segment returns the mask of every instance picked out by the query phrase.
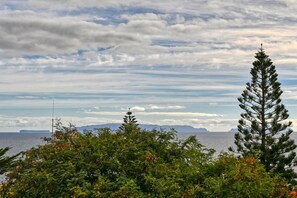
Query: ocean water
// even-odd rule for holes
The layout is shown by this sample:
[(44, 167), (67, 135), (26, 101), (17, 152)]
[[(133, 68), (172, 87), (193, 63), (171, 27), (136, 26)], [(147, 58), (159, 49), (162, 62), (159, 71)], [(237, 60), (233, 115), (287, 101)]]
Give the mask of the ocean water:
[[(8, 132), (6, 133), (0, 133), (0, 148), (7, 147), (11, 148), (7, 154), (12, 155), (22, 151), (25, 151), (31, 148), (45, 143), (43, 140), (44, 137), (49, 137), (52, 135), (49, 133), (16, 133)], [(223, 151), (227, 151), (228, 147), (232, 146), (234, 141), (234, 133), (216, 132), (211, 132), (209, 133), (178, 133), (179, 139), (185, 139), (191, 135), (195, 135), (201, 144), (209, 148), (213, 148), (218, 152)]]
[(0, 133), (0, 148), (8, 147), (12, 148), (7, 152), (7, 155), (11, 155), (16, 154), (22, 151), (25, 151), (31, 148), (45, 143), (43, 140), (44, 137), (49, 137), (52, 135), (49, 133), (28, 133), (10, 132), (4, 132)]
[[(31, 148), (45, 143), (43, 140), (44, 137), (49, 137), (52, 135), (49, 133), (26, 133), (6, 132), (8, 133), (3, 132), (1, 133), (0, 134), (0, 148), (8, 147), (12, 148), (7, 152), (7, 155), (11, 155), (16, 154), (22, 151), (25, 151)], [(0, 175), (0, 182), (4, 181), (5, 180), (5, 176), (4, 175)]]
[[(7, 154), (12, 155), (22, 151), (25, 151), (31, 148), (45, 143), (43, 140), (44, 137), (49, 137), (52, 135), (49, 133), (16, 133), (8, 132), (6, 133), (0, 133), (0, 148), (7, 147), (11, 147)], [(207, 133), (178, 133), (179, 139), (185, 139), (194, 134), (200, 143), (208, 148), (212, 148), (216, 150), (217, 154), (223, 151), (228, 151), (229, 146), (234, 146), (234, 133), (220, 132), (211, 132)], [(297, 132), (292, 133), (291, 137), (297, 144)]]
[(178, 136), (181, 139), (185, 139), (190, 136), (193, 135), (195, 135), (199, 142), (206, 147), (209, 148), (215, 149), (217, 155), (218, 154), (224, 151), (228, 151), (228, 149), (230, 146), (234, 146), (234, 133), (222, 132), (210, 132), (206, 133), (194, 133), (196, 134), (190, 133), (179, 133)]

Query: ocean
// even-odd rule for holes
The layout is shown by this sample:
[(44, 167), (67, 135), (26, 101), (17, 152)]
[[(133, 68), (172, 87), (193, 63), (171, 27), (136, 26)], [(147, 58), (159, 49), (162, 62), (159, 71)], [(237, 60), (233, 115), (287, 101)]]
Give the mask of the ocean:
[[(2, 132), (0, 135), (0, 148), (7, 147), (12, 147), (7, 154), (12, 155), (22, 151), (25, 151), (31, 148), (45, 143), (43, 140), (44, 137), (49, 137), (52, 135), (49, 133), (32, 133), (6, 132)], [(213, 148), (218, 152), (223, 151), (227, 151), (228, 147), (232, 146), (234, 141), (234, 133), (218, 132), (209, 132), (207, 133), (178, 133), (179, 139), (185, 139), (191, 135), (195, 135), (201, 144), (209, 148)], [(297, 139), (297, 134), (296, 137)]]
[(29, 133), (9, 132), (1, 132), (0, 135), (0, 148), (8, 147), (12, 148), (7, 152), (7, 155), (11, 155), (16, 154), (22, 151), (25, 151), (31, 148), (45, 143), (43, 140), (44, 137), (49, 137), (52, 135), (49, 133)]
[[(7, 154), (12, 155), (22, 151), (25, 151), (31, 148), (45, 143), (43, 140), (44, 137), (49, 137), (52, 135), (49, 133), (23, 133), (5, 132), (7, 133), (2, 132), (0, 135), (0, 148), (7, 147), (12, 147)], [(185, 139), (191, 135), (195, 135), (199, 142), (206, 147), (215, 149), (217, 154), (223, 151), (228, 151), (229, 146), (234, 146), (234, 133), (222, 132), (208, 132), (204, 133), (178, 133), (179, 139)], [(297, 144), (297, 132), (292, 133), (291, 137)]]

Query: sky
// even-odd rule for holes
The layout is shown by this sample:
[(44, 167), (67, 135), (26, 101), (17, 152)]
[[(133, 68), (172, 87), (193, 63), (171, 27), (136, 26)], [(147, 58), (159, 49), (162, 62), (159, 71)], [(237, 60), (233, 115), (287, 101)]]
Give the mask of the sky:
[(245, 88), (245, 84), (250, 81), (250, 70), (255, 54), (263, 42), (263, 47), (276, 66), (283, 92), (282, 99), (294, 124), (293, 129), (297, 130), (297, 17), (297, 4), (295, 0), (173, 0), (99, 0), (50, 0), (0, 0), (0, 131), (17, 131), (21, 129), (51, 129), (52, 108), (54, 99), (54, 117), (59, 118), (66, 124), (71, 123), (78, 126), (106, 123), (120, 123), (129, 107), (140, 123), (149, 124), (189, 125), (200, 128), (206, 128), (211, 131), (227, 131), (236, 127), (242, 111), (238, 106), (237, 99)]

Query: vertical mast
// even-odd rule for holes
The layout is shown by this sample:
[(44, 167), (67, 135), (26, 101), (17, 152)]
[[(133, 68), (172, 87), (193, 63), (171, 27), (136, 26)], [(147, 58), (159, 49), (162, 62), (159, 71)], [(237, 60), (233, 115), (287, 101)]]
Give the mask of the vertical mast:
[(54, 100), (53, 98), (52, 112), (52, 135), (54, 132)]

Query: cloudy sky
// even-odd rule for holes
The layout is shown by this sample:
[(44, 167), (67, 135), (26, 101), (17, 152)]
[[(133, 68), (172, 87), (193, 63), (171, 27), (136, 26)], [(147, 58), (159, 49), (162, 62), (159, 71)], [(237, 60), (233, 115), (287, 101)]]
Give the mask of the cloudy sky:
[(250, 68), (256, 52), (262, 42), (266, 52), (275, 64), (284, 93), (282, 97), (297, 130), (297, 14), (297, 4), (295, 0), (169, 0), (124, 0), (62, 0), (10, 0), (0, 2), (0, 131), (15, 131), (21, 129), (51, 129), (52, 103), (55, 99), (55, 117), (61, 118), (64, 123), (71, 122), (77, 126), (102, 123), (121, 122), (126, 111), (131, 108), (140, 123), (169, 124), (185, 124), (197, 127), (204, 127), (212, 131), (226, 131), (236, 126), (241, 111), (238, 106), (237, 98), (245, 87), (245, 83), (250, 80)]

